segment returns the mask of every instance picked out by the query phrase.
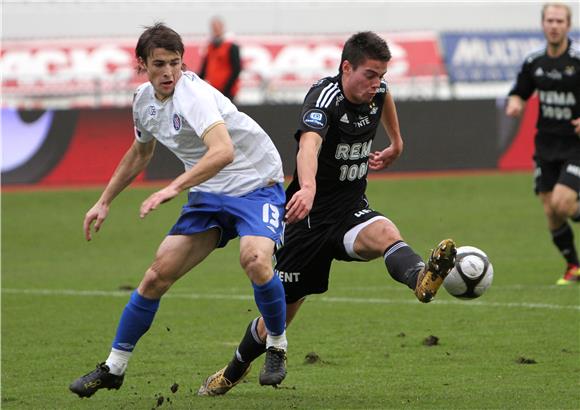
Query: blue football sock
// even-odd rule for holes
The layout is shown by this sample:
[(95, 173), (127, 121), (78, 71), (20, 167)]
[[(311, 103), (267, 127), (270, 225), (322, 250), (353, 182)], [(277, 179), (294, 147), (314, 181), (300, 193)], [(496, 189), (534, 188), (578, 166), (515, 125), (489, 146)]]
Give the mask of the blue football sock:
[(156, 300), (148, 299), (138, 294), (136, 289), (132, 294), (121, 316), (117, 330), (116, 336), (113, 342), (112, 347), (116, 349), (125, 351), (132, 352), (137, 342), (147, 331), (150, 327), (160, 303), (159, 299)]
[(267, 329), (269, 333), (275, 336), (283, 334), (285, 330), (286, 308), (284, 287), (278, 276), (274, 275), (270, 281), (263, 285), (259, 285), (253, 284), (255, 301), (264, 320)]

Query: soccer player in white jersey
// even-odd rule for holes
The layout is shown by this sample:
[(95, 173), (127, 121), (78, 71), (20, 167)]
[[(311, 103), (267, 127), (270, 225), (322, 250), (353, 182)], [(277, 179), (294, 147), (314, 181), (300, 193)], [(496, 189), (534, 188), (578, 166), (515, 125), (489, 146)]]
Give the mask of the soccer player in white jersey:
[(185, 171), (165, 187), (149, 196), (140, 206), (141, 219), (163, 203), (172, 199), (185, 189), (189, 189), (188, 201), (177, 221), (159, 247), (156, 256), (122, 313), (109, 357), (94, 370), (74, 381), (68, 388), (81, 397), (91, 397), (99, 388), (119, 389), (123, 383), (126, 367), (138, 340), (149, 329), (159, 305), (160, 299), (178, 279), (201, 262), (216, 248), (225, 246), (230, 239), (240, 236), (240, 259), (242, 267), (253, 284), (255, 301), (268, 329), (268, 349), (265, 363), (259, 378), (261, 385), (277, 385), (284, 379), (287, 342), (285, 334), (286, 305), (283, 286), (278, 276), (274, 275), (270, 259), (281, 233), (285, 199), (281, 159), (270, 138), (256, 122), (241, 112), (224, 96), (193, 73), (182, 71), (184, 48), (180, 35), (160, 22), (144, 30), (135, 49), (139, 70), (147, 74), (149, 81), (138, 88), (133, 101), (135, 141), (122, 159), (98, 201), (87, 213), (84, 220), (84, 230), (87, 241), (92, 239), (92, 223), (97, 233), (106, 219), (112, 201), (149, 163), (157, 141), (172, 151), (185, 165)]

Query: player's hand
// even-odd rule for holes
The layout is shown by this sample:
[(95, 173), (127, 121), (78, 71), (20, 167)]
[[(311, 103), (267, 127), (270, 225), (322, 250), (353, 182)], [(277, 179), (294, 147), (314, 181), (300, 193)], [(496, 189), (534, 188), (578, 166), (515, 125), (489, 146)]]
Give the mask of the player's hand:
[(143, 218), (150, 212), (156, 209), (159, 205), (168, 201), (172, 199), (177, 196), (180, 192), (179, 190), (172, 187), (173, 186), (168, 186), (161, 190), (154, 193), (147, 198), (142, 204), (140, 208), (140, 217)]
[(91, 225), (95, 221), (94, 228), (95, 233), (99, 231), (101, 226), (105, 220), (108, 214), (109, 210), (109, 206), (102, 203), (96, 203), (86, 214), (84, 219), (83, 228), (86, 240), (89, 241), (92, 239), (91, 230)]
[(517, 97), (516, 97), (511, 96), (508, 100), (505, 112), (507, 116), (512, 117), (518, 117), (522, 114), (524, 107), (522, 100)]
[(315, 194), (315, 190), (311, 189), (302, 188), (293, 195), (291, 199), (286, 206), (285, 219), (288, 224), (298, 222), (306, 217), (309, 213), (312, 208), (313, 203)]
[(375, 171), (380, 170), (386, 168), (392, 164), (401, 154), (401, 150), (396, 150), (392, 145), (381, 151), (376, 151), (369, 154), (369, 168)]
[(572, 118), (571, 122), (574, 127), (574, 130), (576, 134), (580, 137), (580, 116), (579, 118), (573, 119)]

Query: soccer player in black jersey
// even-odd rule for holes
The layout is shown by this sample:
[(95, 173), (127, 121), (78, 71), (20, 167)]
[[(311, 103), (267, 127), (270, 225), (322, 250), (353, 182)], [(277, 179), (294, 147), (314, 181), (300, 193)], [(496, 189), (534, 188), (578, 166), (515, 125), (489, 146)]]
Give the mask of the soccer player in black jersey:
[(520, 116), (524, 108), (525, 102), (537, 89), (540, 103), (535, 140), (535, 191), (541, 200), (553, 241), (568, 264), (564, 276), (557, 281), (558, 286), (580, 282), (580, 265), (574, 241), (573, 231), (568, 223), (568, 217), (577, 222), (580, 221), (579, 193), (580, 189), (580, 49), (573, 44), (568, 35), (571, 25), (571, 10), (567, 5), (556, 3), (546, 3), (542, 10), (542, 26), (547, 42), (547, 47), (530, 55), (525, 59), (514, 86), (510, 91), (506, 111), (507, 116)]
[[(352, 36), (344, 45), (339, 72), (336, 77), (322, 79), (311, 88), (304, 101), (298, 130), (294, 136), (298, 142), (297, 165), (293, 180), (287, 189), (286, 224), (282, 246), (277, 250), (275, 271), (284, 283), (287, 307), (286, 325), (289, 325), (307, 295), (326, 292), (332, 260), (366, 261), (380, 257), (384, 258), (387, 269), (393, 278), (411, 288), (421, 302), (430, 302), (454, 263), (456, 251), (454, 242), (449, 239), (443, 240), (432, 252), (427, 264), (405, 243), (394, 223), (370, 207), (365, 194), (368, 169), (379, 170), (388, 166), (401, 154), (403, 147), (394, 101), (383, 78), (391, 55), (386, 42), (373, 32), (362, 32)], [(263, 318), (259, 317), (251, 322), (231, 362), (224, 368), (207, 378), (198, 391), (200, 395), (224, 395), (249, 372), (251, 362), (265, 351), (264, 339), (266, 334)], [(382, 151), (372, 151), (371, 146), (380, 122), (384, 126), (390, 140), (390, 146)]]

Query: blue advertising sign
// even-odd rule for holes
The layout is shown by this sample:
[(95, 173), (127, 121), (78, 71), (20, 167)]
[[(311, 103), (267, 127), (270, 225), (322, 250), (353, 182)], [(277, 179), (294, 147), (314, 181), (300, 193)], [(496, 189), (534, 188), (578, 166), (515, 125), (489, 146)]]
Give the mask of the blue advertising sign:
[[(546, 43), (543, 33), (538, 31), (531, 32), (470, 32), (466, 33), (450, 32), (442, 32), (441, 40), (446, 67), (450, 82), (513, 81), (517, 74), (526, 56), (534, 51), (545, 47)], [(576, 31), (570, 36), (577, 41), (580, 37), (580, 32)]]

